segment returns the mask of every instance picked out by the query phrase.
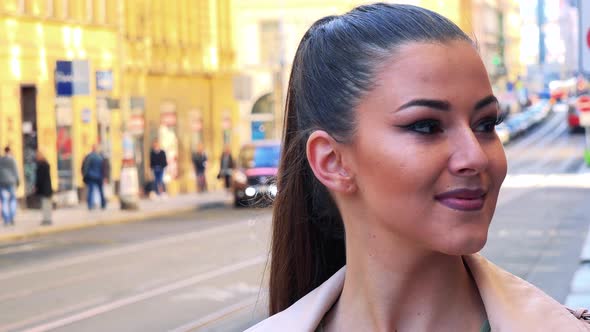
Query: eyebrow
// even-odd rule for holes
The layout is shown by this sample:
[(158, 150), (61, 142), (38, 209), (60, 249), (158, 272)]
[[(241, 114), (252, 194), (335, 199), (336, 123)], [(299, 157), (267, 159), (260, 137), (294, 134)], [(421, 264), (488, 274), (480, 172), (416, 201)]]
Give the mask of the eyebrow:
[[(442, 111), (450, 111), (451, 107), (450, 102), (445, 100), (425, 99), (414, 99), (404, 104), (397, 109), (397, 111), (412, 107), (419, 106), (425, 107)], [(479, 110), (485, 107), (490, 104), (494, 103), (498, 103), (498, 99), (493, 95), (489, 95), (476, 103), (473, 110)]]

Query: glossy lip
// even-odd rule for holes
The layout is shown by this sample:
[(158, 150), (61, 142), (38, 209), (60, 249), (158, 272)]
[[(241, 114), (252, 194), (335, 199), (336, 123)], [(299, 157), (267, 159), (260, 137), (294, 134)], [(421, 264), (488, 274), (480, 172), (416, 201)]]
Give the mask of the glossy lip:
[(460, 188), (443, 193), (435, 196), (436, 200), (445, 206), (454, 210), (465, 211), (477, 211), (482, 209), (484, 205), (487, 192), (480, 188), (475, 189)]

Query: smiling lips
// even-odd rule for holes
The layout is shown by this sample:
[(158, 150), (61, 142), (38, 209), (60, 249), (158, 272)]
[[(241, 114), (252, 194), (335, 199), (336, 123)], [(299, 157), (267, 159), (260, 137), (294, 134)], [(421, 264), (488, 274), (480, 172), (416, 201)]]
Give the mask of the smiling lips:
[(458, 189), (446, 192), (435, 196), (435, 199), (442, 204), (452, 209), (462, 211), (477, 211), (482, 209), (484, 205), (486, 192), (482, 189)]

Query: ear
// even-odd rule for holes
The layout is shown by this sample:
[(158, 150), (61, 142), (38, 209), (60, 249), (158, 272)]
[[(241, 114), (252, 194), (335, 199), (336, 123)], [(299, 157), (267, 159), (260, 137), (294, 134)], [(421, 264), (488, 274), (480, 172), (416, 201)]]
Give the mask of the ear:
[(307, 141), (306, 151), (309, 164), (317, 179), (331, 191), (343, 193), (353, 193), (356, 189), (354, 178), (347, 169), (342, 157), (341, 145), (337, 142), (325, 131), (318, 130), (312, 133)]

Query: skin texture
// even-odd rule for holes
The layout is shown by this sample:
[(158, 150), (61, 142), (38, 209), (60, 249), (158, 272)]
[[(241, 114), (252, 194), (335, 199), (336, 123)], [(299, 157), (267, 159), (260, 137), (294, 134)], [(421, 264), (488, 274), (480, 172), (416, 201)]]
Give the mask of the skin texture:
[[(350, 143), (338, 143), (325, 132), (317, 131), (310, 136), (307, 146), (308, 161), (317, 178), (330, 190), (341, 212), (346, 230), (347, 271), (345, 285), (340, 299), (324, 320), (326, 331), (427, 331), (478, 331), (486, 315), (479, 294), (460, 256), (478, 252), (485, 244), (500, 188), (507, 171), (506, 159), (502, 145), (494, 131), (498, 110), (485, 68), (474, 46), (462, 41), (444, 43), (412, 43), (403, 46), (377, 67), (376, 86), (362, 98), (356, 110), (356, 131)], [(480, 189), (483, 193), (481, 210), (465, 211), (444, 205), (439, 195), (455, 189)], [(424, 99), (437, 102), (416, 102)]]

